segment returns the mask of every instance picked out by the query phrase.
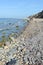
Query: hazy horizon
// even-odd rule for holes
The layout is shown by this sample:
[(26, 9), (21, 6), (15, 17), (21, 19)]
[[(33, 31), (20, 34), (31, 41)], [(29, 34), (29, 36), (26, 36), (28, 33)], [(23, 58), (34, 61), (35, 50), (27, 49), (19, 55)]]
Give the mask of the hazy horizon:
[(29, 16), (39, 12), (43, 10), (43, 1), (41, 0), (37, 1), (39, 0), (0, 0), (0, 18), (25, 18)]

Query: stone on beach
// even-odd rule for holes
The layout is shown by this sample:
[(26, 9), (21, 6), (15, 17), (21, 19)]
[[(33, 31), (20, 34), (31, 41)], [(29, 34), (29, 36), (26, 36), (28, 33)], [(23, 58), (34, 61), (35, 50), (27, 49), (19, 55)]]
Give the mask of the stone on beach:
[[(6, 62), (6, 65), (9, 64), (7, 65), (35, 65), (33, 64), (40, 65), (42, 62), (43, 64), (43, 30), (42, 32), (43, 28), (43, 24), (42, 26), (43, 22), (42, 23), (40, 19), (36, 19), (35, 17), (35, 19), (33, 18), (29, 23), (29, 25), (28, 25), (23, 33), (24, 34), (22, 34), (16, 39), (15, 39), (12, 37), (11, 36), (12, 42), (12, 43), (8, 45), (4, 46), (4, 49), (0, 49), (0, 54), (1, 52), (0, 56), (1, 54), (0, 59), (1, 60), (2, 60)], [(13, 60), (14, 58), (14, 62)], [(14, 63), (15, 60), (15, 64)], [(11, 61), (11, 59), (12, 59), (12, 60)], [(3, 62), (0, 62), (1, 63)], [(3, 65), (4, 64), (2, 64), (2, 65)]]

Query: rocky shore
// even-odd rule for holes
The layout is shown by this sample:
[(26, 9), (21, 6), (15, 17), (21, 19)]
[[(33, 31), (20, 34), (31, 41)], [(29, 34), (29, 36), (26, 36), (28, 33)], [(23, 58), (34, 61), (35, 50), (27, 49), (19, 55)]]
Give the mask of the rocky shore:
[(22, 34), (16, 39), (15, 39), (12, 37), (11, 36), (12, 41), (11, 42), (7, 41), (5, 46), (2, 48), (0, 48), (0, 65), (43, 65), (43, 19), (32, 18), (33, 19), (29, 20), (29, 23)]
[(20, 36), (19, 36), (16, 38), (15, 38), (12, 36), (10, 36), (10, 41), (5, 41), (7, 42), (3, 43), (3, 46), (0, 42), (0, 65), (43, 65), (43, 11), (35, 15), (31, 16), (25, 20), (29, 21), (28, 22), (28, 24), (23, 31), (24, 32), (21, 32)]

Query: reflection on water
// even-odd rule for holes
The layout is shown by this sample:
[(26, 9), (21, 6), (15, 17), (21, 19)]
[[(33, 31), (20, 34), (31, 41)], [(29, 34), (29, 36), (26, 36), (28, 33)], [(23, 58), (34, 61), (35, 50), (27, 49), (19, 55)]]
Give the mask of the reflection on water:
[(26, 24), (26, 22), (24, 20), (20, 19), (8, 18), (0, 18), (0, 39), (1, 41), (3, 36), (4, 37), (5, 35), (6, 39), (9, 35), (11, 35), (15, 37), (16, 32), (18, 35), (20, 31), (23, 30), (23, 29)]

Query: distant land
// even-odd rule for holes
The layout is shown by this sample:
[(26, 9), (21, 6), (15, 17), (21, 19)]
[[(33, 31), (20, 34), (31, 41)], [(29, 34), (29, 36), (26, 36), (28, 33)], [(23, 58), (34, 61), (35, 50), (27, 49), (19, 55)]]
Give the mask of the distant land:
[(29, 18), (33, 17), (36, 18), (43, 18), (43, 9), (42, 11), (38, 13), (28, 17)]

